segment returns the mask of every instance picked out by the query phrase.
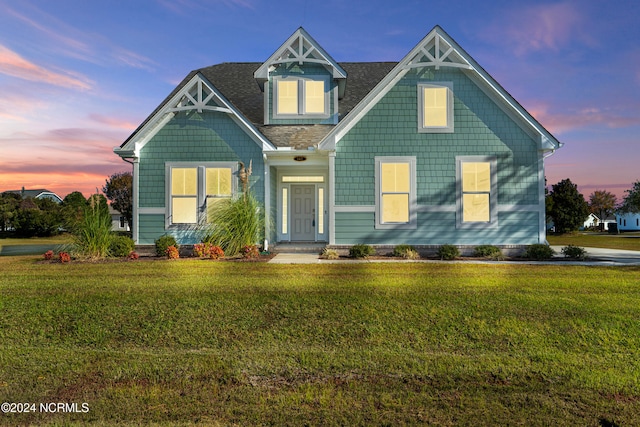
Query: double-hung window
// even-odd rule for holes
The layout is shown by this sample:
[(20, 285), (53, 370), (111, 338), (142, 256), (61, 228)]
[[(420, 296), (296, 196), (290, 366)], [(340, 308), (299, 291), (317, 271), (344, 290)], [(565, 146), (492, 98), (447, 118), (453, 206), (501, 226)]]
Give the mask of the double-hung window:
[(274, 79), (274, 118), (299, 118), (303, 116), (322, 118), (329, 116), (329, 92), (328, 88), (329, 84), (328, 78), (320, 76), (311, 76), (307, 77), (278, 77)]
[(477, 156), (462, 156), (457, 158), (457, 163), (456, 167), (458, 187), (457, 208), (457, 227), (478, 227), (497, 225), (496, 200), (497, 193), (496, 174), (496, 167), (497, 163), (495, 157)]
[(375, 161), (376, 221), (376, 228), (383, 229), (387, 228), (408, 229), (416, 228), (417, 221), (416, 206), (416, 157), (376, 157)]
[(234, 181), (232, 177), (237, 169), (237, 164), (233, 162), (217, 162), (200, 164), (187, 162), (167, 163), (166, 171), (167, 187), (167, 226), (192, 226), (208, 219), (208, 211), (215, 202), (221, 199), (232, 197), (234, 190)]
[(432, 83), (424, 83), (418, 84), (418, 131), (422, 133), (452, 133), (454, 130), (454, 101), (451, 82), (434, 82)]

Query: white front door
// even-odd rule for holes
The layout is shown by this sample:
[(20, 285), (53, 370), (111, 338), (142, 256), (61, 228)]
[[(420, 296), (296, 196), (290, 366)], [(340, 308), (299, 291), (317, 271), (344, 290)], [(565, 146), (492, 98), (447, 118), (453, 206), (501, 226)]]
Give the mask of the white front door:
[(314, 241), (316, 237), (315, 232), (315, 185), (298, 185), (291, 185), (291, 216), (290, 220), (291, 226), (291, 241)]

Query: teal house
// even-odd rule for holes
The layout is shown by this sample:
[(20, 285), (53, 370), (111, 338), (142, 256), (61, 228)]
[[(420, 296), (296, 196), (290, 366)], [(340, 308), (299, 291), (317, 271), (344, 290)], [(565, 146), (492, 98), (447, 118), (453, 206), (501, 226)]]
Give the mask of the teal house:
[(222, 198), (232, 197), (242, 191), (241, 177), (251, 170), (247, 185), (272, 216), (265, 233), (269, 245), (293, 242), (316, 242), (338, 247), (360, 243), (383, 246), (401, 244), (424, 246), (448, 244), (467, 246), (486, 244), (513, 247), (545, 242), (544, 160), (562, 145), (441, 28), (436, 26), (398, 62), (337, 62), (302, 27), (297, 30), (263, 63), (224, 63), (192, 71), (115, 152), (133, 165), (134, 210), (132, 235), (138, 245), (151, 244), (164, 233), (174, 235), (182, 244), (197, 243), (200, 226), (207, 221), (207, 206)]

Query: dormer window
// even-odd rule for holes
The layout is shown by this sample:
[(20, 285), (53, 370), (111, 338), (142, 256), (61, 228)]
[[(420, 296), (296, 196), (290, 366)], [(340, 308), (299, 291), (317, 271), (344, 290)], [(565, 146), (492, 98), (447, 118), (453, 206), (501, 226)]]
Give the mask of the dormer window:
[(289, 76), (285, 77), (274, 77), (273, 109), (275, 118), (300, 118), (301, 116), (317, 118), (325, 118), (329, 116), (329, 81), (327, 77), (323, 76)]

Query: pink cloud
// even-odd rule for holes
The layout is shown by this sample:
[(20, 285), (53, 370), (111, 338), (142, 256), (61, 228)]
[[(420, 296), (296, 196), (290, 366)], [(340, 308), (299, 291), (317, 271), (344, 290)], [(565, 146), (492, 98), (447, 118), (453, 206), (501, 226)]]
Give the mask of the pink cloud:
[(104, 64), (106, 58), (110, 58), (119, 64), (135, 68), (151, 70), (154, 62), (146, 57), (113, 44), (109, 39), (100, 35), (80, 31), (55, 17), (34, 7), (30, 7), (30, 13), (38, 18), (28, 17), (8, 7), (4, 7), (6, 12), (46, 37), (40, 43), (48, 50), (69, 57), (96, 64)]
[(493, 43), (505, 44), (511, 47), (517, 56), (544, 50), (558, 52), (576, 40), (591, 46), (598, 42), (588, 33), (589, 24), (585, 15), (578, 4), (573, 2), (561, 2), (554, 4), (534, 4), (529, 6), (508, 10), (504, 16), (500, 16), (486, 31), (481, 32), (481, 36)]
[(556, 134), (560, 134), (578, 129), (596, 126), (602, 126), (614, 129), (640, 125), (640, 116), (634, 114), (630, 114), (629, 111), (617, 111), (611, 108), (583, 107), (579, 109), (575, 109), (560, 111), (554, 110), (546, 104), (541, 103), (537, 103), (528, 107), (527, 110), (546, 128), (551, 132)]
[(135, 130), (138, 126), (138, 124), (127, 120), (120, 119), (115, 117), (105, 116), (97, 114), (90, 114), (89, 117), (92, 120), (98, 123), (107, 125), (113, 128), (131, 131)]
[(30, 81), (47, 83), (52, 85), (80, 90), (87, 90), (91, 89), (92, 82), (88, 79), (81, 77), (72, 76), (70, 73), (66, 74), (59, 73), (37, 65), (25, 59), (15, 52), (0, 44), (0, 73), (14, 77)]
[[(81, 51), (87, 54), (91, 51), (90, 47), (81, 41), (83, 39), (65, 36), (62, 34), (70, 34), (70, 31), (55, 31), (52, 29), (46, 27), (35, 20), (20, 13), (8, 7), (5, 7), (5, 11), (19, 20), (46, 35), (47, 39), (51, 40), (55, 40), (56, 44), (64, 46), (64, 51), (68, 53), (73, 52)], [(33, 13), (40, 15), (43, 13), (34, 8)], [(52, 16), (48, 16), (49, 20), (55, 19)]]
[(70, 193), (76, 191), (80, 191), (86, 197), (101, 191), (106, 179), (114, 173), (124, 171), (130, 171), (129, 165), (123, 163), (122, 165), (113, 165), (110, 167), (104, 167), (91, 170), (79, 171), (49, 171), (45, 172), (39, 171), (28, 171), (21, 173), (12, 172), (8, 174), (0, 170), (0, 191), (20, 189), (24, 186), (26, 189), (45, 188), (56, 193), (63, 198)]
[(108, 164), (121, 161), (113, 152), (113, 147), (118, 146), (128, 136), (128, 132), (97, 129), (79, 128), (60, 128), (38, 133), (31, 133), (25, 132), (15, 133), (8, 137), (0, 138), (0, 143), (3, 147), (3, 155), (0, 164), (0, 170), (28, 167), (35, 166), (39, 167), (44, 164), (54, 165), (58, 168), (64, 168), (70, 165), (74, 168), (79, 168), (83, 165)]
[(2, 156), (0, 160), (0, 191), (17, 188), (25, 187), (50, 189), (63, 197), (73, 191), (81, 191), (85, 196), (94, 193), (96, 188), (101, 188), (107, 177), (116, 172), (127, 170), (131, 170), (131, 166), (120, 159), (113, 153), (113, 147), (119, 145), (127, 135), (127, 132), (85, 128), (61, 128), (35, 133), (22, 132), (0, 139), (0, 144), (3, 148)]
[(188, 13), (186, 9), (208, 8), (218, 4), (222, 4), (228, 7), (237, 6), (251, 9), (255, 8), (251, 0), (206, 0), (202, 1), (188, 0), (158, 0), (159, 4), (175, 13), (182, 15)]

